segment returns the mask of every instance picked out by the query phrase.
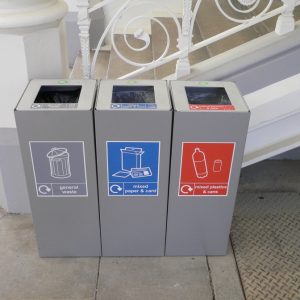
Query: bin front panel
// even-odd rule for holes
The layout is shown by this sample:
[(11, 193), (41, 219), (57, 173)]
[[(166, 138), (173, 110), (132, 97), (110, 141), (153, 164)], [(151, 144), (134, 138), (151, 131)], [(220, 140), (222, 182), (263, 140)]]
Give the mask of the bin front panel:
[[(172, 112), (145, 112), (95, 111), (97, 147), (99, 189), (102, 248), (104, 256), (163, 256), (165, 248), (165, 239), (167, 204), (171, 131)], [(126, 145), (130, 146), (135, 145), (141, 147), (145, 153), (136, 155), (130, 154), (129, 159), (131, 163), (132, 155), (143, 167), (137, 171), (134, 167), (129, 173), (129, 167), (121, 168), (120, 150)], [(129, 166), (126, 162), (122, 164)], [(135, 126), (142, 123), (142, 126)], [(125, 155), (124, 159), (129, 158)]]
[[(38, 91), (38, 84), (47, 85), (47, 81), (34, 81), (33, 86), (29, 86), (15, 112), (16, 120), (27, 183), (29, 196), (40, 256), (45, 257), (84, 256), (101, 256), (100, 232), (95, 149), (93, 129), (94, 127), (92, 105), (94, 98), (96, 82), (88, 83), (90, 89), (85, 109), (80, 111), (74, 108), (69, 110), (64, 107), (60, 111), (58, 108), (52, 109), (48, 107), (40, 108), (30, 108)], [(80, 106), (85, 99), (79, 99), (78, 106)], [(50, 80), (51, 85), (54, 80)]]

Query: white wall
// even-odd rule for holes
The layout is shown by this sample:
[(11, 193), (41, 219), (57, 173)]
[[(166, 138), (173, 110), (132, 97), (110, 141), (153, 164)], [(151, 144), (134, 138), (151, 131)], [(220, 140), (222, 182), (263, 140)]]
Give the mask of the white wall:
[(1, 52), (0, 61), (2, 72), (0, 72), (1, 109), (0, 112), (0, 128), (16, 128), (14, 117), (14, 109), (28, 82), (27, 68), (26, 63), (26, 56), (23, 38), (17, 35), (0, 35)]

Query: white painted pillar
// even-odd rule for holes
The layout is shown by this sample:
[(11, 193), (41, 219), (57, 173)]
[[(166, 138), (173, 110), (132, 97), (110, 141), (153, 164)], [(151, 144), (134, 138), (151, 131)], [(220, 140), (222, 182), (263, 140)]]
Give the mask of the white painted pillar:
[(176, 77), (177, 79), (190, 74), (191, 70), (189, 59), (188, 55), (189, 55), (190, 42), (192, 38), (191, 17), (192, 19), (192, 9), (191, 11), (192, 1), (190, 0), (184, 0), (183, 3), (182, 29), (181, 36), (178, 37), (178, 43), (177, 48), (184, 51), (183, 53), (177, 61), (176, 66)]
[(286, 8), (286, 10), (278, 17), (276, 25), (275, 32), (279, 35), (283, 35), (292, 31), (295, 29), (295, 20), (293, 12), (297, 2), (297, 0), (282, 0), (283, 3)]
[(78, 14), (78, 18), (79, 34), (81, 47), (82, 61), (82, 69), (83, 77), (84, 79), (88, 79), (91, 77), (91, 73), (90, 48), (89, 32), (91, 21), (88, 10), (89, 6), (89, 0), (77, 0)]
[(64, 1), (56, 0), (0, 0), (0, 47), (1, 51), (0, 60), (0, 127), (15, 127), (13, 115), (13, 109), (16, 104), (28, 81), (33, 78), (37, 77), (44, 78), (63, 77), (67, 76), (67, 57), (66, 50), (64, 25), (62, 19), (65, 15), (67, 11), (67, 7)]
[[(20, 162), (20, 158), (9, 156), (8, 150), (13, 146), (18, 147), (15, 133), (14, 108), (19, 100), (29, 80), (33, 78), (63, 78), (68, 76), (68, 66), (65, 31), (64, 24), (62, 20), (67, 12), (67, 6), (63, 0), (0, 0), (0, 104), (0, 159), (7, 159), (1, 156), (7, 155), (8, 159), (12, 159), (11, 166), (15, 172), (9, 171), (5, 169), (4, 164), (0, 165), (0, 170), (2, 178), (6, 178), (5, 182), (0, 183), (0, 188), (4, 186), (5, 196), (0, 198), (0, 205), (12, 212), (24, 212), (30, 206), (23, 202), (28, 201), (25, 190), (20, 191), (20, 200), (12, 189), (16, 189), (24, 184), (23, 171), (22, 167), (20, 163), (16, 164), (16, 161)], [(10, 195), (14, 195), (14, 199), (10, 199)], [(12, 176), (11, 180), (6, 176)], [(3, 195), (3, 191), (0, 191), (0, 195)], [(19, 200), (22, 204), (18, 203)]]

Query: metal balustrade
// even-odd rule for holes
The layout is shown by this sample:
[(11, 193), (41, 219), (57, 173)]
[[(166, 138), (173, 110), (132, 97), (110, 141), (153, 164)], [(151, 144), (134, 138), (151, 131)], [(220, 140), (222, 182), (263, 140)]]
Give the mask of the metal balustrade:
[[(176, 67), (176, 79), (190, 74), (191, 68), (188, 55), (192, 52), (216, 42), (273, 17), (278, 16), (275, 30), (276, 34), (281, 35), (285, 34), (294, 30), (295, 26), (295, 21), (293, 13), (296, 6), (300, 5), (300, 0), (281, 0), (282, 5), (275, 9), (271, 9), (274, 0), (225, 0), (226, 4), (230, 7), (231, 13), (224, 9), (223, 1), (219, 0), (212, 0), (223, 17), (237, 24), (237, 25), (220, 33), (194, 44), (193, 41), (193, 28), (195, 25), (196, 16), (201, 7), (202, 0), (195, 1), (193, 6), (193, 0), (183, 0), (182, 22), (177, 15), (161, 2), (158, 8), (158, 3), (152, 0), (127, 0), (121, 5), (109, 22), (100, 39), (94, 55), (92, 61), (90, 57), (89, 28), (91, 23), (90, 14), (95, 11), (111, 4), (114, 0), (104, 0), (90, 7), (89, 0), (77, 0), (79, 33), (81, 46), (83, 77), (88, 79), (94, 77), (96, 62), (97, 58), (106, 38), (110, 35), (112, 48), (121, 59), (130, 65), (138, 67), (138, 69), (130, 73), (124, 75), (119, 79), (131, 78), (163, 65), (173, 60), (177, 60)], [(149, 34), (143, 28), (139, 28), (134, 32), (134, 37), (144, 42), (144, 45), (140, 48), (132, 46), (128, 41), (127, 36), (127, 29), (134, 23), (143, 19), (155, 22), (161, 27), (166, 37), (166, 42), (165, 49), (158, 58), (146, 63), (142, 63), (134, 61), (125, 56), (116, 45), (114, 38), (118, 21), (133, 9), (139, 7), (144, 7), (145, 14), (135, 16), (128, 21), (123, 30), (123, 35), (126, 46), (130, 49), (137, 52), (143, 51), (151, 46)], [(168, 16), (173, 19), (178, 33), (177, 45), (178, 51), (168, 55), (171, 37), (165, 25), (157, 18), (150, 13), (159, 9)], [(255, 15), (260, 4), (264, 7)], [(239, 18), (235, 15), (246, 16)]]

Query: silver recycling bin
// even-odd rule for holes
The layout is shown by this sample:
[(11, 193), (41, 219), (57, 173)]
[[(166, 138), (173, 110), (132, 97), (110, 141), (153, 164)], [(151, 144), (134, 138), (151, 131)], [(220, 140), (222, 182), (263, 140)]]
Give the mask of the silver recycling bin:
[(170, 151), (172, 120), (172, 107), (166, 81), (138, 80), (104, 80), (100, 82), (95, 110), (95, 128), (97, 155), (99, 190), (101, 233), (103, 256), (164, 256), (165, 242), (169, 175)]
[(96, 168), (96, 159), (94, 137), (94, 129), (93, 110), (97, 84), (96, 80), (31, 80), (15, 110), (15, 115), (26, 178), (32, 213), (40, 257), (91, 256), (101, 256), (101, 247), (98, 196)]
[(230, 229), (244, 151), (245, 142), (247, 135), (250, 111), (234, 83), (228, 82), (172, 81), (170, 85), (174, 109), (171, 169), (169, 191), (168, 218), (166, 244), (166, 256), (189, 255), (226, 255)]

